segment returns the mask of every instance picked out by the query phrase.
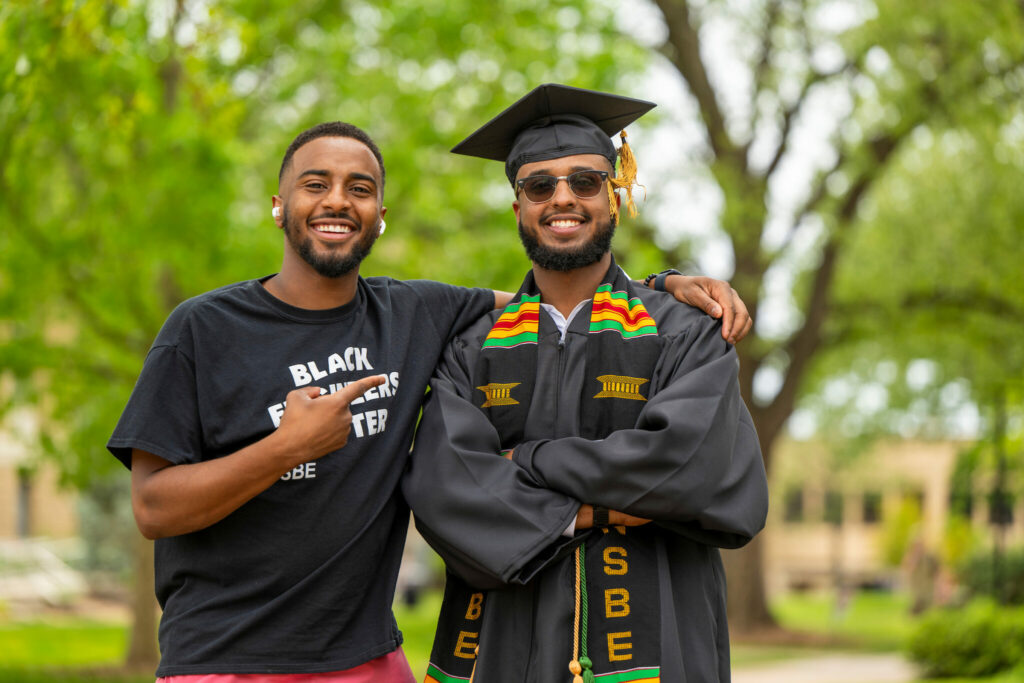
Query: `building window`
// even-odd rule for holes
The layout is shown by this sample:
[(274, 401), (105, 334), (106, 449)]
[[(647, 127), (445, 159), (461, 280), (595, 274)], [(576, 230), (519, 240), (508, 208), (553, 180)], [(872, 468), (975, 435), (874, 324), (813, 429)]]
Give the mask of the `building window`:
[(824, 508), (824, 521), (835, 526), (841, 526), (843, 521), (843, 497), (840, 492), (832, 490), (825, 491)]
[(784, 496), (784, 521), (788, 523), (799, 523), (804, 521), (803, 491), (798, 486), (787, 490)]
[(1011, 495), (1005, 492), (994, 491), (989, 496), (989, 523), (993, 525), (1004, 526), (1009, 526), (1013, 524), (1013, 505), (1014, 501)]
[(877, 524), (881, 521), (882, 505), (882, 495), (876, 491), (869, 491), (864, 493), (862, 504), (862, 520), (864, 524)]
[(30, 471), (24, 468), (18, 468), (17, 473), (17, 484), (16, 519), (15, 523), (16, 527), (16, 535), (20, 538), (26, 538), (30, 536), (32, 528), (31, 509), (32, 479)]

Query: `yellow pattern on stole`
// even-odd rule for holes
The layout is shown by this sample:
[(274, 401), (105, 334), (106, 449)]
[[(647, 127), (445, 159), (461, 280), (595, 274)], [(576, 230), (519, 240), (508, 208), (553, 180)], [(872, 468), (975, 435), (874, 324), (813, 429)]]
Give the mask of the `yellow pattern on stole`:
[(618, 398), (643, 401), (648, 400), (639, 393), (639, 389), (641, 385), (649, 381), (648, 379), (634, 377), (614, 375), (602, 375), (595, 378), (602, 383), (602, 391), (595, 395), (594, 398)]
[(511, 397), (511, 389), (522, 384), (521, 383), (490, 383), (476, 388), (485, 393), (486, 400), (480, 407), (487, 408), (493, 406), (516, 405), (520, 402)]

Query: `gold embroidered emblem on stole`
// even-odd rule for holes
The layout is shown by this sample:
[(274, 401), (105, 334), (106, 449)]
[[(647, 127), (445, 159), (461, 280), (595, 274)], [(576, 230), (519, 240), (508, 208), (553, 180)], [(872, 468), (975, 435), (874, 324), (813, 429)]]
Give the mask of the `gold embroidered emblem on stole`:
[(619, 398), (633, 400), (645, 401), (648, 400), (638, 392), (641, 385), (649, 381), (648, 379), (635, 377), (612, 375), (602, 375), (595, 378), (602, 383), (602, 391), (595, 395), (594, 398)]
[(517, 405), (520, 403), (511, 397), (511, 389), (522, 383), (490, 383), (484, 386), (478, 386), (477, 388), (485, 393), (486, 401), (480, 406), (483, 408), (494, 406)]

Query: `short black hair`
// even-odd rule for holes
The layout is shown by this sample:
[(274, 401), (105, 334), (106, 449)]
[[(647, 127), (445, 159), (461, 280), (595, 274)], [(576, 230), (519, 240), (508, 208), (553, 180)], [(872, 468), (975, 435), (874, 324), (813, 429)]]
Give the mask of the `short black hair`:
[(366, 145), (374, 155), (381, 169), (381, 191), (383, 191), (385, 176), (385, 168), (381, 153), (377, 145), (367, 133), (353, 124), (339, 121), (321, 123), (302, 132), (292, 141), (285, 152), (279, 172), (279, 184), (294, 154), (299, 148), (315, 139), (323, 137), (345, 137), (354, 139)]

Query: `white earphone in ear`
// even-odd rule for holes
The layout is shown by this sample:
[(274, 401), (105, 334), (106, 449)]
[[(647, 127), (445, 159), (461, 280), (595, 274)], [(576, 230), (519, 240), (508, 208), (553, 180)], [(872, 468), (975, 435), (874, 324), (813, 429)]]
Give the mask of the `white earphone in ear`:
[(379, 235), (383, 235), (385, 231), (386, 227), (386, 223), (382, 218), (380, 221), (379, 231)]
[(272, 207), (272, 216), (275, 218), (279, 218), (281, 214), (281, 208), (277, 206)]

